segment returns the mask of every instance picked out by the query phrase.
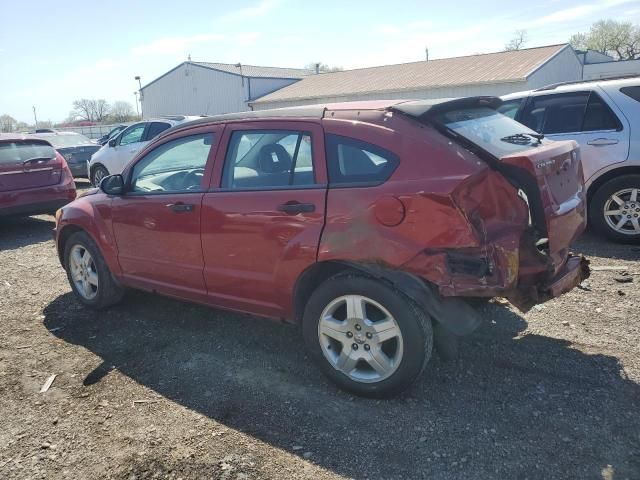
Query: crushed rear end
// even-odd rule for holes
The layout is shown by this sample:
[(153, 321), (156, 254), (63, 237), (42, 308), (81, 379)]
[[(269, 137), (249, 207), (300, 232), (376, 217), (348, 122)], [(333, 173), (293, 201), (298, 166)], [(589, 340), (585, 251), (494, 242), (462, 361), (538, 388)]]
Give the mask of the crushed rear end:
[(427, 248), (402, 267), (437, 285), (441, 295), (475, 297), (504, 296), (523, 311), (572, 289), (589, 276), (588, 261), (583, 257), (570, 253), (570, 245), (586, 228), (586, 200), (579, 148), (576, 142), (551, 142), (541, 138), (533, 131), (494, 111), (501, 100), (495, 97), (475, 97), (439, 103), (409, 102), (395, 106), (394, 110), (417, 121), (434, 127), (441, 133), (467, 149), (490, 167), (471, 175), (457, 186), (450, 195), (451, 208), (467, 223), (471, 240), (457, 246), (451, 245), (446, 248)]

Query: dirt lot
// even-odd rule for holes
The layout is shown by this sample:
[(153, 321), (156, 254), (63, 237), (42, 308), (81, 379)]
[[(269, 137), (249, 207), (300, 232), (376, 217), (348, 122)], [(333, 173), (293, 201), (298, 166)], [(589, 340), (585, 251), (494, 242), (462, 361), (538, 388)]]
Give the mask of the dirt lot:
[[(43, 216), (0, 224), (0, 478), (125, 478), (221, 478), (225, 479), (298, 478), (562, 479), (640, 479), (640, 274), (631, 283), (618, 283), (619, 271), (598, 271), (580, 288), (525, 315), (496, 303), (483, 307), (485, 326), (464, 341), (460, 359), (446, 364), (435, 356), (417, 385), (401, 398), (387, 401), (365, 400), (342, 393), (326, 381), (306, 357), (298, 329), (254, 318), (212, 310), (146, 294), (132, 292), (121, 306), (97, 314), (80, 306), (72, 296), (51, 239), (52, 217)], [(593, 266), (625, 266), (630, 273), (640, 273), (640, 248), (608, 244), (587, 234), (575, 248), (590, 257)], [(51, 374), (58, 375), (48, 393), (38, 391)]]

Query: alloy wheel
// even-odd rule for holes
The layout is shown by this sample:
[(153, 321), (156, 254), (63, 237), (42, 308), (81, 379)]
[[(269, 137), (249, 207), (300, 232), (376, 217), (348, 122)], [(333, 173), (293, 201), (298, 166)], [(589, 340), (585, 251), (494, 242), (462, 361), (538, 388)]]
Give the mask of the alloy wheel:
[(73, 246), (69, 255), (69, 265), (71, 276), (77, 291), (84, 299), (91, 300), (96, 297), (98, 291), (99, 279), (95, 263), (89, 251), (83, 246), (78, 244)]
[(627, 235), (640, 235), (640, 202), (638, 199), (638, 188), (629, 188), (618, 191), (609, 197), (605, 203), (604, 208), (604, 215), (607, 225), (616, 232)]
[(359, 295), (345, 295), (332, 300), (323, 311), (318, 326), (318, 335), (322, 351), (325, 357), (334, 368), (355, 381), (365, 383), (380, 382), (393, 374), (401, 363), (403, 352), (403, 340), (401, 331), (394, 317), (382, 305), (367, 297)]

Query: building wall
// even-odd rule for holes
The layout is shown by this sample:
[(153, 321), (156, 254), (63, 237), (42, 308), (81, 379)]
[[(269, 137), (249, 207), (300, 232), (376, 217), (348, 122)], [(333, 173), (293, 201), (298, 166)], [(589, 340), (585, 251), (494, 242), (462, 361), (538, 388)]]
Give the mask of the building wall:
[(183, 64), (151, 84), (143, 88), (143, 99), (142, 104), (144, 117), (148, 118), (161, 115), (186, 115), (219, 114), (249, 110), (246, 101), (248, 97), (248, 83), (246, 78), (242, 82), (242, 77), (189, 64)]
[(571, 47), (566, 47), (536, 71), (530, 75), (527, 81), (528, 89), (534, 89), (557, 83), (580, 80), (582, 79), (582, 72), (583, 66)]
[(596, 79), (626, 75), (640, 75), (640, 60), (630, 60), (626, 61), (618, 61), (584, 65), (584, 80)]
[(510, 82), (508, 83), (475, 85), (408, 91), (388, 92), (380, 94), (378, 93), (358, 94), (341, 97), (328, 97), (287, 101), (272, 102), (253, 104), (254, 110), (262, 110), (272, 108), (279, 108), (292, 106), (318, 104), (351, 101), (358, 101), (382, 99), (438, 99), (485, 95), (497, 96), (528, 89), (526, 82)]
[(257, 98), (294, 83), (297, 79), (257, 78), (244, 78), (240, 76), (201, 67), (196, 65), (184, 63), (151, 84), (143, 88), (143, 113), (145, 118), (167, 115), (211, 115), (245, 111), (250, 110), (247, 103), (248, 97)]

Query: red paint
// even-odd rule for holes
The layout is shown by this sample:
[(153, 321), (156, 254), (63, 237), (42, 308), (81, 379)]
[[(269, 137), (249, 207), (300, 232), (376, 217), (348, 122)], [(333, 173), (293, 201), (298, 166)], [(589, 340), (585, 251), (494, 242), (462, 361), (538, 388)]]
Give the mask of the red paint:
[[(541, 192), (550, 251), (542, 255), (528, 236), (529, 209), (508, 180), (473, 154), (431, 128), (383, 109), (394, 102), (330, 105), (323, 119), (279, 118), (203, 124), (159, 138), (136, 157), (132, 164), (162, 143), (193, 133), (213, 132), (215, 136), (201, 184), (209, 190), (199, 193), (109, 197), (101, 192), (81, 198), (65, 208), (57, 229), (58, 240), (70, 225), (85, 229), (98, 243), (113, 274), (123, 284), (202, 303), (274, 318), (294, 319), (293, 294), (300, 275), (317, 262), (334, 260), (378, 264), (412, 273), (435, 285), (444, 296), (507, 296), (523, 307), (532, 300), (541, 300), (565, 291), (580, 280), (576, 260), (567, 261), (569, 244), (586, 226), (580, 161), (571, 157), (575, 144), (561, 142), (501, 160), (526, 170)], [(240, 191), (220, 188), (224, 161), (232, 131), (251, 129), (303, 130), (311, 133), (316, 187), (310, 188), (269, 189), (260, 191)], [(389, 180), (377, 186), (328, 188), (324, 135), (330, 133), (355, 138), (394, 152), (401, 161)], [(451, 254), (463, 259), (480, 259), (489, 269), (481, 276), (453, 271)], [(278, 206), (294, 202), (314, 204), (313, 212), (286, 214)], [(166, 206), (179, 201), (193, 205), (193, 211), (177, 214)]]
[[(57, 151), (54, 159), (31, 164), (25, 164), (21, 161), (17, 160), (13, 162), (0, 162), (0, 215), (30, 215), (55, 212), (56, 209), (70, 202), (76, 198), (75, 183), (66, 161)], [(51, 146), (49, 142), (24, 135), (0, 134), (0, 145), (18, 142), (36, 143)]]

